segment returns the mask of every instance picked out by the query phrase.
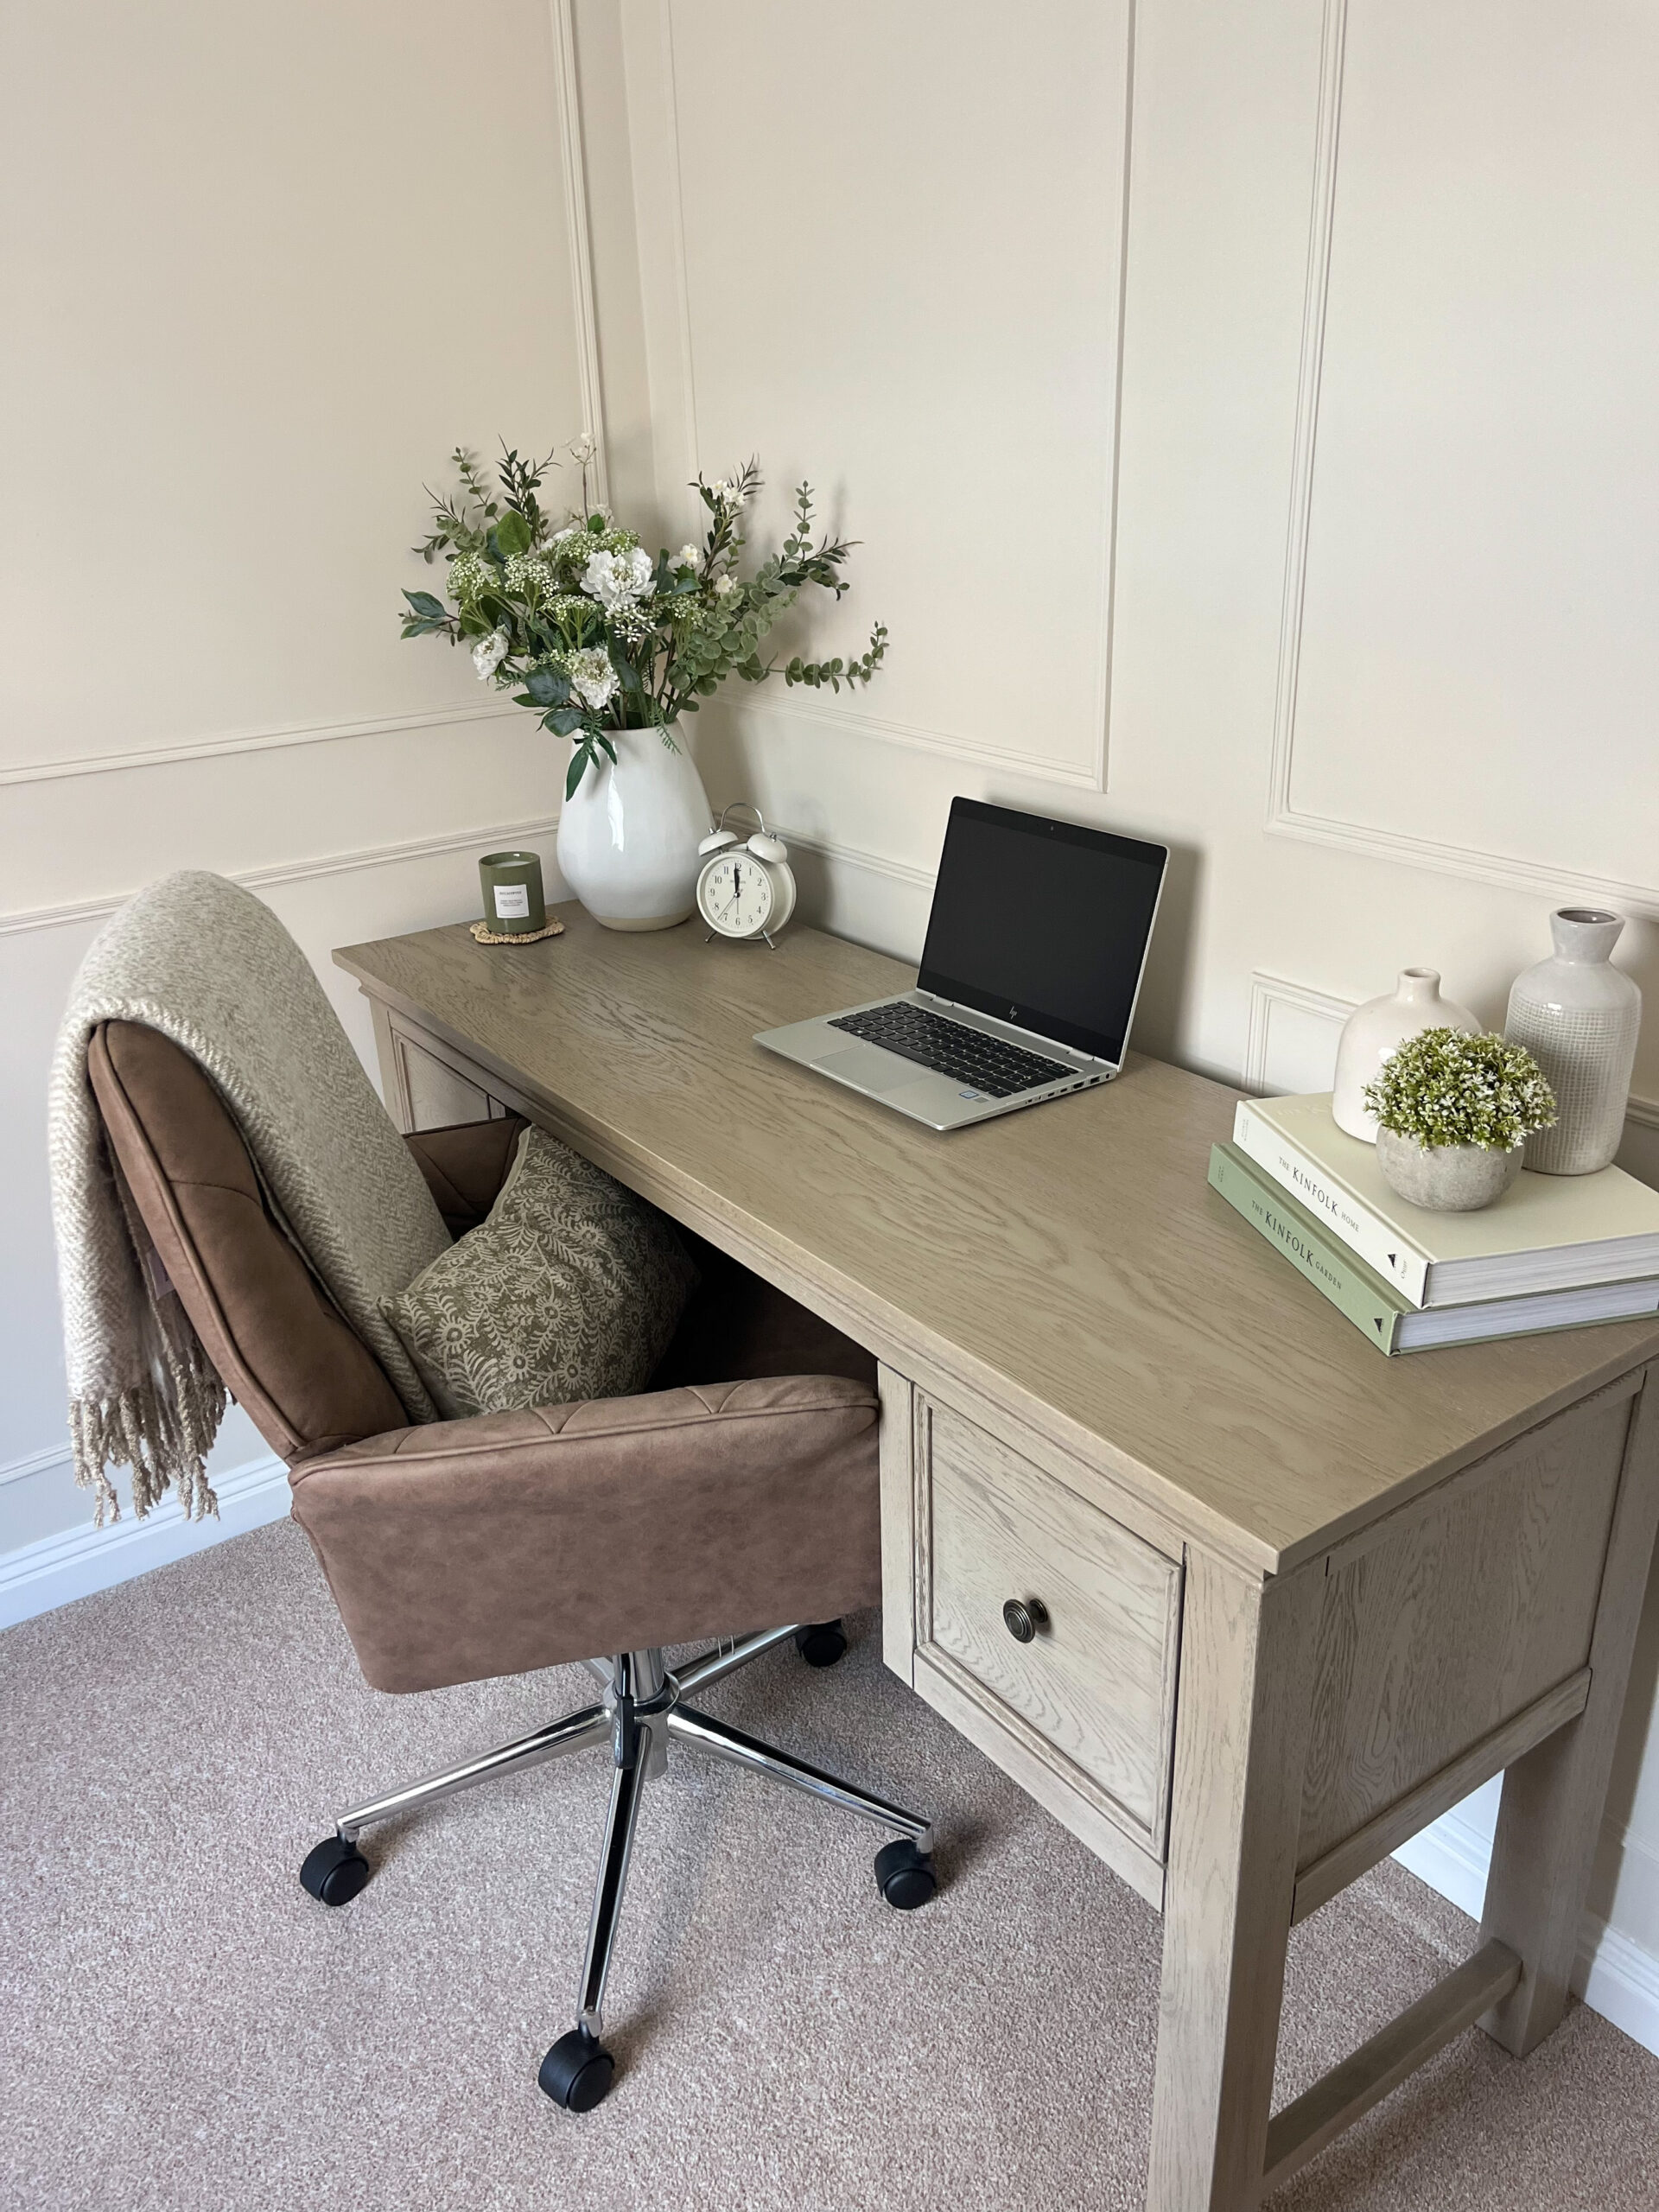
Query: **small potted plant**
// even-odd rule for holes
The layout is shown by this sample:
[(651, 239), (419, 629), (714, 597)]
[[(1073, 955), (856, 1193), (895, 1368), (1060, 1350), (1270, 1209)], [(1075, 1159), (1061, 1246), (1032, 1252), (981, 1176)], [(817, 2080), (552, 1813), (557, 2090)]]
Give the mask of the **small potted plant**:
[(1555, 1101), (1539, 1065), (1527, 1050), (1493, 1033), (1471, 1035), (1438, 1027), (1407, 1040), (1388, 1058), (1363, 1093), (1378, 1122), (1377, 1166), (1390, 1187), (1408, 1203), (1433, 1211), (1478, 1211), (1502, 1197), (1522, 1166), (1525, 1138), (1555, 1122)]

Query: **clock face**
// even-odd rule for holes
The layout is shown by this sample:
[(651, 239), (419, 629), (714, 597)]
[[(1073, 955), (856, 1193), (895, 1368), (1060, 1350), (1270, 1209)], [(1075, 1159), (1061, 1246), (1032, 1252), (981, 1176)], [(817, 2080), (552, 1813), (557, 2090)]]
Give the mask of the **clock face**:
[(774, 892), (768, 869), (745, 850), (721, 854), (706, 867), (698, 883), (698, 901), (705, 918), (716, 931), (731, 937), (753, 937), (767, 927), (773, 912)]

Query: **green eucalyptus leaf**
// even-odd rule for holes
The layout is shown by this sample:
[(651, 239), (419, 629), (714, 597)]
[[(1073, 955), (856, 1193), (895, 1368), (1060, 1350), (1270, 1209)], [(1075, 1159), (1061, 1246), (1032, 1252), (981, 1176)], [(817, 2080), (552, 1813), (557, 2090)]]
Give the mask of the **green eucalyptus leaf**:
[(593, 758), (591, 747), (585, 743), (575, 748), (567, 773), (565, 796), (567, 801), (572, 799), (585, 772)]
[(563, 705), (569, 700), (570, 690), (568, 679), (558, 671), (544, 666), (531, 668), (525, 679), (531, 700), (537, 707), (547, 708)]
[(509, 511), (499, 517), (495, 525), (494, 535), (496, 542), (503, 554), (509, 556), (524, 554), (530, 550), (532, 541), (531, 528), (524, 517), (516, 512)]
[(569, 707), (560, 707), (553, 709), (547, 718), (547, 724), (559, 736), (569, 735), (582, 726), (583, 716), (581, 710)]
[(442, 619), (446, 613), (442, 604), (435, 596), (424, 591), (414, 592), (404, 590), (403, 594), (416, 614), (430, 619)]

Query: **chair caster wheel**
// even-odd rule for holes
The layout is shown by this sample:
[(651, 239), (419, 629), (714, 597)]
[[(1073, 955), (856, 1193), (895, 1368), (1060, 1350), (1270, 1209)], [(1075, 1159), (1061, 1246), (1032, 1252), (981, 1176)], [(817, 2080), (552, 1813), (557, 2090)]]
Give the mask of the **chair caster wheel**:
[(572, 2112), (586, 2113), (602, 2101), (612, 2085), (615, 2064), (611, 2053), (580, 2026), (560, 2037), (546, 2052), (538, 2072), (538, 2086), (554, 2102)]
[(342, 1906), (355, 1898), (367, 1884), (372, 1869), (354, 1846), (335, 1834), (317, 1845), (306, 1857), (300, 1871), (301, 1884), (314, 1897), (329, 1907)]
[(849, 1643), (839, 1620), (803, 1626), (795, 1631), (794, 1641), (798, 1649), (808, 1664), (816, 1669), (825, 1669), (836, 1663), (845, 1653)]
[(935, 1896), (938, 1884), (930, 1857), (920, 1853), (912, 1840), (903, 1837), (884, 1847), (874, 1857), (874, 1872), (878, 1886), (885, 1901), (896, 1910), (910, 1910), (925, 1904)]

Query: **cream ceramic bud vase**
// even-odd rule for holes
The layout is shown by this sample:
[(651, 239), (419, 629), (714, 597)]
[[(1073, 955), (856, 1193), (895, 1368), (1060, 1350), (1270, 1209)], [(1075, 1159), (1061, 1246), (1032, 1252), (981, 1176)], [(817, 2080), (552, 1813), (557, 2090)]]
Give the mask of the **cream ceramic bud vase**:
[(1363, 1101), (1364, 1087), (1375, 1079), (1384, 1060), (1408, 1039), (1432, 1028), (1446, 1027), (1469, 1034), (1479, 1034), (1482, 1026), (1468, 1010), (1440, 995), (1440, 973), (1432, 969), (1414, 966), (1401, 972), (1395, 992), (1374, 998), (1357, 1007), (1344, 1024), (1338, 1046), (1332, 1106), (1332, 1119), (1346, 1133), (1366, 1142), (1376, 1142), (1378, 1124)]
[(601, 925), (618, 931), (649, 931), (670, 927), (685, 920), (694, 909), (700, 842), (713, 828), (710, 809), (696, 766), (677, 724), (668, 728), (618, 729), (607, 733), (617, 753), (615, 763), (602, 755), (588, 769), (561, 810), (556, 841), (558, 868), (575, 896)]
[(1510, 989), (1505, 1033), (1510, 1040), (1525, 1046), (1538, 1061), (1555, 1096), (1556, 1124), (1527, 1139), (1525, 1164), (1529, 1169), (1562, 1176), (1594, 1173), (1611, 1163), (1622, 1139), (1642, 1010), (1641, 991), (1630, 977), (1611, 964), (1610, 956), (1624, 926), (1624, 917), (1602, 910), (1573, 907), (1557, 910), (1549, 917), (1555, 954), (1522, 974)]

